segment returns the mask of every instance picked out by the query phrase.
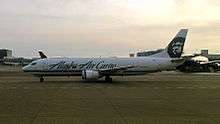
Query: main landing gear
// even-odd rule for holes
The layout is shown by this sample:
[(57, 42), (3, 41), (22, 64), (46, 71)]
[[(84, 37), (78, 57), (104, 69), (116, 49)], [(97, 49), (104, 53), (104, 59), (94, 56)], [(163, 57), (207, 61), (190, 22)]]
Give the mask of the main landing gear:
[(42, 77), (40, 77), (40, 82), (44, 82), (44, 78)]
[(111, 76), (105, 76), (105, 81), (108, 82), (112, 82), (112, 78), (109, 77)]

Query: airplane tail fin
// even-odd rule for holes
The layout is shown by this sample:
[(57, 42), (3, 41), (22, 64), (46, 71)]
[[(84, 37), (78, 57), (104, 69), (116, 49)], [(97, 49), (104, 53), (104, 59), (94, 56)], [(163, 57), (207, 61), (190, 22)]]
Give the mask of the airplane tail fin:
[(180, 58), (183, 52), (183, 50), (187, 34), (188, 30), (189, 29), (181, 29), (173, 39), (168, 45), (165, 50), (161, 52), (151, 56), (155, 57), (159, 57), (166, 58), (164, 57), (175, 58)]
[(39, 56), (40, 54), (41, 59), (47, 58), (47, 56), (41, 51), (39, 51)]

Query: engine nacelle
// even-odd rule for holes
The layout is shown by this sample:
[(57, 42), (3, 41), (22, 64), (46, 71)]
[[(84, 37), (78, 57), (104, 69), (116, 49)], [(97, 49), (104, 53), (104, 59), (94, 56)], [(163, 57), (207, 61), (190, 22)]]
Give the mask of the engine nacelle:
[(96, 80), (100, 78), (100, 75), (98, 71), (90, 70), (83, 70), (82, 73), (82, 79), (87, 80)]

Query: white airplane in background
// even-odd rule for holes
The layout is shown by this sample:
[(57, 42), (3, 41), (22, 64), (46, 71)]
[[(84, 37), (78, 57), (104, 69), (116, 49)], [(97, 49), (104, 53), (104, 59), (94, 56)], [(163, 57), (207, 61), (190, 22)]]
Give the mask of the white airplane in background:
[(185, 41), (187, 35), (188, 29), (181, 29), (178, 33), (165, 49), (161, 52), (147, 57), (123, 58), (48, 58), (41, 52), (40, 52), (41, 59), (34, 61), (27, 66), (23, 67), (23, 71), (31, 74), (40, 78), (40, 82), (44, 82), (44, 77), (49, 76), (82, 76), (82, 79), (87, 80), (97, 80), (105, 76), (105, 81), (112, 81), (111, 76), (115, 76), (138, 75), (143, 75), (149, 73), (172, 69), (182, 64), (185, 60), (181, 57), (183, 50)]

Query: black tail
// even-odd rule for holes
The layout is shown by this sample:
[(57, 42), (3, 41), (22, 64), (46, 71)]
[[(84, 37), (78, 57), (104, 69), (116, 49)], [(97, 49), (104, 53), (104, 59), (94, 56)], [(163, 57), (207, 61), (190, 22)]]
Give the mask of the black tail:
[(169, 55), (169, 57), (174, 58), (180, 58), (183, 52), (183, 50), (187, 34), (188, 30), (189, 29), (181, 29), (178, 33), (170, 43), (167, 48), (167, 52)]
[(188, 30), (189, 29), (181, 29), (174, 38), (164, 50), (159, 53), (156, 54), (151, 56), (151, 57), (155, 57), (168, 58), (166, 57), (173, 58), (180, 58), (183, 52), (183, 50), (187, 34)]

